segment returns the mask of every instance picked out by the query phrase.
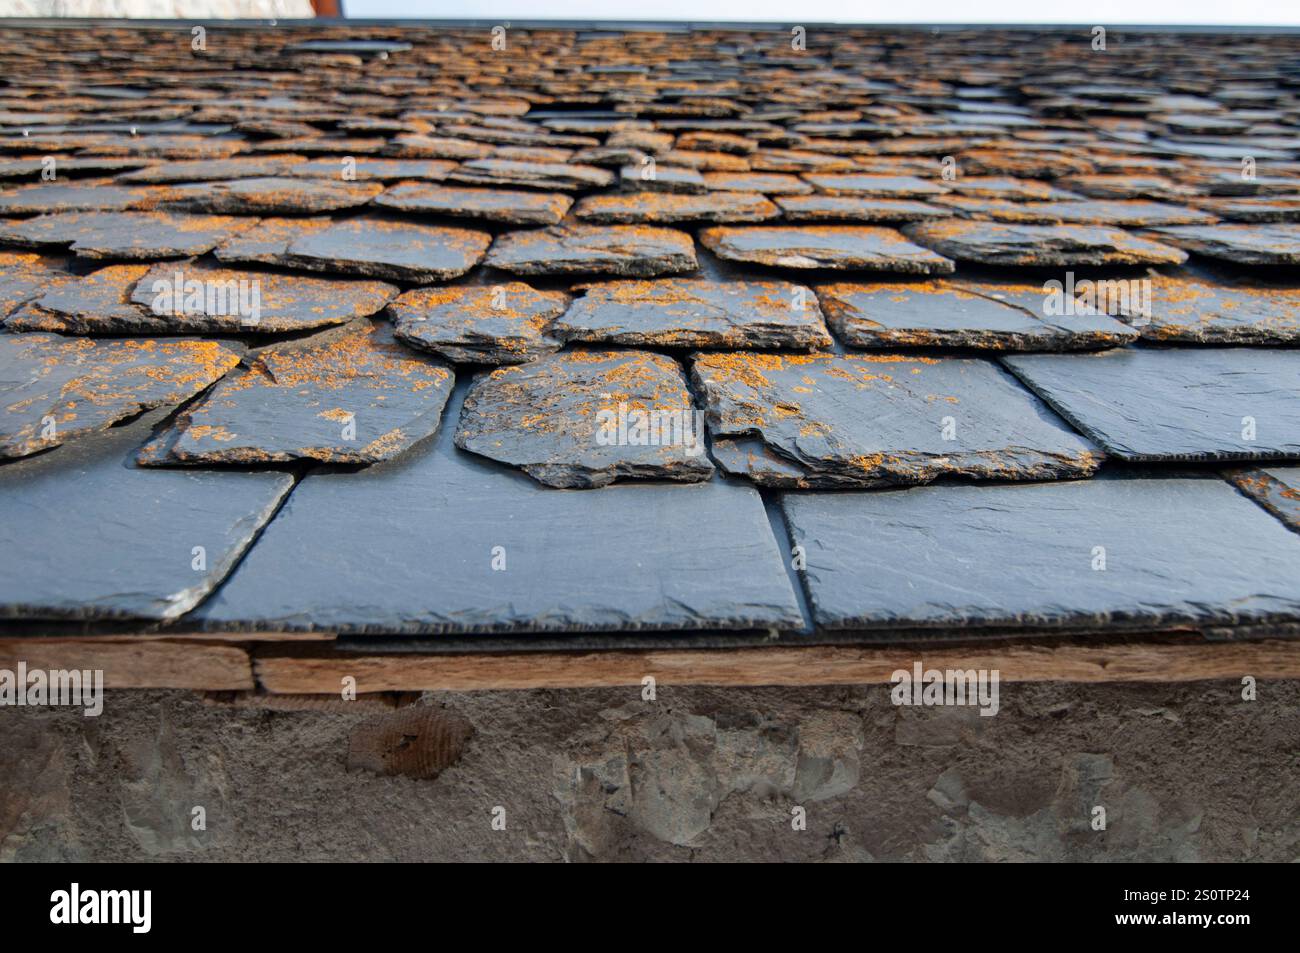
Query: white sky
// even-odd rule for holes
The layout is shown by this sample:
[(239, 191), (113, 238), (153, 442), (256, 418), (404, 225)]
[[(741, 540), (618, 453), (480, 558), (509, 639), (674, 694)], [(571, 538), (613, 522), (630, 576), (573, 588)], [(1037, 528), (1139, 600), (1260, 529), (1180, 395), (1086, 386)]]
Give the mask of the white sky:
[(1070, 23), (1094, 25), (1125, 24), (1300, 25), (1300, 0), (1056, 0), (922, 0), (906, 3), (871, 0), (627, 0), (379, 0), (342, 0), (349, 18), (413, 18), (629, 20), (768, 21), (796, 24), (807, 22), (914, 23)]

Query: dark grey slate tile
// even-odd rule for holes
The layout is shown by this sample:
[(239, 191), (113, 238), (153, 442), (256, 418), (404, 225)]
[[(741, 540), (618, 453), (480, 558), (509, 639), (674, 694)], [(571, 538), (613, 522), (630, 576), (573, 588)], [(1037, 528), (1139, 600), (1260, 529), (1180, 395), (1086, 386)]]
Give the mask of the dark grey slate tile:
[(701, 174), (709, 190), (727, 191), (755, 192), (767, 195), (790, 194), (812, 194), (814, 190), (813, 186), (796, 176), (783, 173), (761, 172), (711, 172)]
[(804, 179), (826, 194), (879, 198), (912, 199), (926, 198), (945, 194), (950, 190), (946, 185), (910, 176), (897, 176), (857, 173), (835, 173), (827, 174), (812, 173), (803, 175)]
[(1013, 201), (955, 196), (946, 196), (933, 201), (965, 217), (1014, 224), (1045, 225), (1073, 224), (1124, 227), (1155, 227), (1203, 224), (1214, 222), (1216, 217), (1203, 209), (1142, 200)]
[(574, 216), (583, 222), (644, 224), (698, 222), (755, 222), (777, 218), (778, 208), (759, 193), (716, 191), (701, 195), (646, 192), (637, 192), (594, 195), (583, 198), (574, 209)]
[(760, 348), (804, 350), (827, 348), (833, 344), (812, 291), (788, 282), (719, 281), (687, 279), (662, 279), (650, 281), (614, 281), (583, 286), (584, 293), (553, 326), (552, 333), (566, 341), (645, 347), (702, 348)]
[[(195, 615), (201, 623), (216, 628), (311, 629), (407, 633), (430, 632), (460, 633), (799, 628), (800, 612), (759, 495), (752, 488), (716, 480), (692, 485), (621, 484), (586, 493), (549, 489), (520, 474), (455, 450), (445, 432), (432, 448), (428, 443), (399, 458), (357, 473), (309, 474), (224, 588)], [(303, 558), (303, 553), (319, 553), (330, 569)], [(707, 545), (684, 544), (684, 540), (707, 540)]]
[(1203, 256), (1249, 265), (1300, 264), (1300, 223), (1292, 222), (1273, 223), (1187, 226), (1154, 229), (1154, 233), (1160, 240)]
[(605, 274), (646, 277), (694, 270), (697, 264), (693, 242), (689, 234), (671, 229), (625, 225), (606, 226), (562, 225), (549, 228), (506, 233), (497, 237), (485, 261), (486, 265), (522, 275)]
[(153, 407), (178, 404), (207, 387), (239, 362), (237, 348), (215, 342), (195, 340), (139, 339), (126, 341), (67, 338), (50, 334), (18, 334), (0, 333), (0, 458), (30, 455), (90, 432), (105, 429), (117, 421)]
[(786, 219), (794, 222), (815, 221), (852, 221), (878, 223), (901, 223), (948, 218), (954, 213), (949, 209), (919, 201), (884, 198), (862, 198), (850, 195), (819, 195), (779, 195), (774, 199)]
[(283, 259), (285, 264), (310, 270), (362, 275), (422, 283), (452, 279), (466, 273), (481, 260), (491, 241), (490, 234), (469, 229), (437, 226), (376, 216), (359, 216), (335, 223), (324, 229), (307, 233), (290, 241)]
[(613, 183), (615, 175), (607, 169), (571, 163), (536, 163), (490, 158), (468, 160), (447, 177), (452, 181), (482, 185), (525, 186), (549, 190), (570, 191), (605, 187)]
[(1300, 467), (1270, 467), (1264, 468), (1233, 471), (1228, 474), (1229, 479), (1244, 493), (1253, 499), (1293, 530), (1300, 533)]
[(258, 464), (306, 459), (334, 463), (367, 464), (391, 458), (434, 433), (455, 380), (452, 371), (440, 361), (416, 353), (397, 343), (387, 322), (363, 319), (313, 336), (261, 349), (245, 358), (245, 369), (225, 377), (199, 404), (186, 408), (171, 426), (141, 451), (142, 464)]
[(43, 455), (0, 467), (0, 618), (173, 620), (198, 604), (228, 573), (293, 485), (293, 476), (283, 473), (145, 471), (132, 465), (133, 454), (166, 412), (157, 410), (131, 424), (95, 435)]
[(562, 342), (549, 334), (550, 324), (566, 310), (570, 299), (562, 292), (536, 290), (521, 282), (510, 282), (503, 285), (419, 288), (404, 293), (388, 307), (395, 324), (397, 338), (411, 347), (432, 351), (454, 362), (497, 364), (523, 363), (558, 349)]
[(776, 267), (804, 269), (850, 269), (922, 274), (950, 273), (955, 269), (952, 261), (907, 240), (897, 231), (888, 228), (865, 226), (776, 226), (722, 227), (707, 228), (699, 234), (701, 243), (721, 258)]
[(114, 258), (133, 260), (199, 256), (256, 223), (258, 219), (170, 212), (127, 212), (62, 213), (18, 221), (8, 220), (0, 223), (0, 241), (28, 247), (69, 246), (78, 256), (97, 259)]
[(515, 224), (553, 225), (561, 221), (574, 201), (564, 194), (518, 190), (428, 185), (420, 183), (403, 183), (391, 187), (373, 201), (375, 205), (404, 211), (460, 217)]
[(223, 261), (271, 264), (282, 264), (290, 244), (302, 237), (324, 231), (334, 223), (329, 217), (299, 218), (280, 218), (272, 217), (259, 219), (252, 226), (225, 240), (214, 250), (215, 258)]
[(239, 156), (225, 159), (178, 161), (170, 161), (127, 172), (116, 177), (118, 182), (147, 184), (156, 183), (183, 183), (269, 177), (282, 175), (307, 161), (304, 157), (295, 155), (262, 155), (258, 156)]
[(456, 162), (436, 159), (405, 159), (362, 157), (344, 157), (340, 158), (319, 158), (298, 164), (289, 169), (287, 174), (298, 177), (323, 178), (347, 181), (350, 177), (358, 181), (398, 181), (407, 179), (433, 181), (440, 181), (458, 166)]
[(993, 265), (1042, 266), (1168, 264), (1179, 264), (1187, 259), (1186, 252), (1132, 235), (1119, 229), (1084, 225), (1025, 225), (954, 219), (942, 222), (911, 224), (903, 228), (904, 234), (918, 243), (953, 259)]
[(1009, 301), (979, 294), (979, 286), (955, 279), (934, 279), (918, 282), (823, 285), (816, 290), (834, 333), (849, 346), (862, 348), (943, 346), (1015, 351), (1097, 349), (1116, 346), (1138, 338), (1138, 331), (1103, 314), (1063, 314), (1053, 317), (1040, 316)]
[(202, 182), (169, 186), (162, 207), (187, 211), (258, 215), (289, 214), (307, 214), (348, 209), (366, 204), (383, 190), (383, 186), (377, 182), (345, 181), (320, 178), (280, 177), (234, 179), (222, 182)]
[(1283, 459), (1300, 457), (1300, 352), (1251, 348), (1125, 348), (1093, 354), (1063, 355), (1019, 355), (1002, 358), (1002, 362), (1064, 417), (1114, 455), (1132, 461)]
[(1300, 617), (1295, 580), (1300, 574), (1300, 539), (1221, 480), (1154, 478), (1074, 481), (1051, 484), (980, 487), (947, 485), (888, 492), (784, 495), (782, 503), (794, 542), (807, 556), (806, 583), (815, 620), (821, 627), (841, 629), (984, 628), (1104, 629), (1257, 623)]
[(163, 190), (142, 186), (127, 186), (108, 183), (73, 183), (51, 182), (0, 191), (0, 215), (50, 214), (64, 212), (117, 211), (146, 209), (156, 206), (165, 196)]
[(1150, 306), (1144, 309), (1122, 301), (1115, 311), (1141, 325), (1142, 336), (1155, 341), (1207, 344), (1279, 344), (1300, 343), (1300, 284), (1276, 286), (1237, 281), (1232, 283), (1209, 280), (1186, 270), (1174, 270), (1160, 274), (1150, 274)]
[(74, 275), (51, 267), (46, 258), (37, 253), (0, 252), (0, 319), (6, 317), (25, 303), (46, 293), (76, 280)]
[[(1093, 445), (1074, 433), (996, 364), (986, 360), (858, 353), (797, 355), (740, 352), (697, 355), (691, 377), (704, 396), (709, 430), (714, 439), (757, 437), (774, 453), (797, 468), (805, 485), (870, 487), (927, 482), (946, 475), (1002, 480), (1090, 476), (1102, 458)], [(736, 470), (761, 483), (775, 468), (764, 461), (757, 471)], [(783, 477), (772, 485), (790, 485)]]
[(695, 194), (705, 193), (708, 188), (699, 171), (692, 168), (681, 168), (663, 164), (653, 165), (627, 165), (620, 169), (620, 179), (625, 187), (633, 190), (659, 192)]
[(714, 470), (705, 452), (703, 419), (695, 410), (685, 376), (677, 362), (663, 355), (637, 350), (574, 350), (542, 357), (531, 363), (502, 368), (477, 376), (466, 396), (456, 436), (456, 446), (517, 467), (547, 486), (567, 488), (600, 488), (620, 478), (659, 479), (692, 482), (710, 479)]

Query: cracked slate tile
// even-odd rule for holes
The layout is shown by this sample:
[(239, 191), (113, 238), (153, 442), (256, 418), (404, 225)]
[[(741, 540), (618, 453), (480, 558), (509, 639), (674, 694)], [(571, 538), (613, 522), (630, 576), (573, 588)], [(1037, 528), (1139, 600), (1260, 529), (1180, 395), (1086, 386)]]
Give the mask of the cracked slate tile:
[(1275, 223), (1186, 226), (1152, 229), (1159, 240), (1200, 255), (1247, 265), (1275, 265), (1300, 263), (1300, 222), (1280, 222)]
[(379, 216), (366, 215), (335, 222), (321, 230), (308, 232), (290, 241), (280, 262), (286, 265), (315, 271), (336, 272), (421, 283), (446, 280), (463, 275), (481, 261), (491, 241), (489, 233), (463, 228), (431, 225)]
[(455, 171), (448, 175), (449, 180), (470, 184), (486, 185), (525, 186), (549, 190), (570, 191), (606, 187), (614, 182), (615, 175), (608, 169), (571, 163), (536, 163), (488, 158), (467, 160)]
[(22, 305), (64, 285), (76, 281), (77, 277), (67, 272), (51, 267), (43, 256), (37, 253), (0, 252), (0, 320), (11, 314)]
[(174, 619), (193, 608), (224, 579), (294, 485), (290, 473), (146, 471), (132, 465), (135, 451), (167, 413), (159, 409), (132, 423), (79, 441), (41, 456), (0, 467), (0, 617), (35, 619)]
[(774, 199), (786, 219), (793, 222), (816, 221), (853, 221), (877, 223), (891, 223), (922, 221), (952, 217), (953, 212), (949, 209), (917, 201), (864, 198), (847, 195), (819, 195), (779, 195)]
[(737, 353), (697, 355), (692, 368), (692, 380), (704, 395), (709, 429), (714, 440), (756, 438), (800, 473), (796, 481), (769, 464), (738, 473), (779, 486), (879, 486), (924, 483), (949, 474), (977, 479), (1028, 480), (1090, 476), (1102, 458), (1094, 446), (1071, 431), (994, 362), (978, 359), (854, 353), (801, 355)]
[(1228, 479), (1247, 495), (1293, 530), (1300, 533), (1300, 467), (1272, 467), (1266, 468), (1235, 470), (1227, 474)]
[(950, 273), (955, 269), (951, 260), (906, 240), (899, 232), (888, 228), (863, 226), (783, 226), (717, 227), (705, 229), (699, 236), (702, 244), (723, 259), (787, 268), (854, 269), (925, 274)]
[(451, 361), (459, 363), (511, 364), (523, 363), (558, 349), (562, 343), (549, 333), (550, 325), (568, 307), (569, 297), (561, 292), (535, 290), (519, 281), (493, 286), (418, 288), (405, 292), (389, 306), (388, 313), (395, 322), (397, 338), (411, 347), (432, 351)]
[(210, 385), (239, 362), (237, 349), (213, 341), (152, 339), (98, 340), (36, 333), (0, 335), (0, 458), (26, 456), (110, 426), (117, 421), (153, 407), (178, 404)]
[(724, 349), (747, 348), (807, 350), (830, 348), (833, 343), (811, 290), (788, 282), (719, 281), (686, 279), (663, 279), (651, 281), (616, 281), (582, 286), (584, 293), (553, 326), (552, 333), (564, 341), (647, 347)]
[(1300, 459), (1300, 352), (1251, 348), (1144, 348), (1119, 349), (1084, 355), (1021, 355), (1002, 358), (1003, 363), (1065, 418), (1116, 457), (1131, 461)]
[(1120, 300), (1113, 312), (1140, 326), (1142, 337), (1157, 341), (1205, 344), (1279, 344), (1300, 343), (1300, 284), (1277, 287), (1240, 281), (1229, 283), (1209, 281), (1185, 269), (1167, 273), (1151, 273), (1146, 278), (1150, 283), (1149, 302)]
[(458, 447), (519, 468), (544, 485), (565, 488), (599, 488), (621, 478), (660, 479), (693, 482), (710, 479), (714, 470), (705, 453), (703, 428), (697, 418), (685, 377), (678, 363), (663, 355), (637, 350), (577, 350), (544, 356), (531, 363), (506, 367), (476, 377), (465, 399), (455, 439)]
[(496, 238), (484, 262), (488, 266), (523, 275), (568, 274), (607, 274), (648, 277), (694, 270), (697, 266), (693, 241), (689, 234), (671, 229), (628, 225), (601, 226), (561, 225), (544, 229), (503, 233)]
[(795, 544), (806, 554), (805, 579), (816, 624), (827, 629), (1076, 629), (1080, 631), (1260, 623), (1294, 617), (1300, 606), (1294, 583), (1300, 571), (1300, 539), (1219, 479), (1109, 479), (1046, 484), (974, 487), (951, 484), (882, 493), (784, 494), (781, 504)]
[(138, 462), (148, 465), (252, 464), (311, 460), (334, 463), (369, 464), (391, 458), (434, 433), (455, 380), (452, 371), (442, 363), (398, 344), (387, 322), (363, 318), (316, 335), (260, 349), (244, 358), (244, 368), (225, 377), (197, 405), (186, 408), (173, 424), (142, 449)]
[[(229, 580), (193, 617), (204, 628), (417, 633), (540, 632), (800, 628), (801, 614), (760, 497), (752, 487), (717, 480), (687, 485), (620, 484), (591, 493), (563, 492), (541, 486), (521, 474), (457, 451), (445, 434), (399, 458), (356, 473), (310, 473)], [(323, 574), (302, 553), (330, 553), (330, 573)], [(707, 540), (707, 546), (682, 541)]]
[(1040, 309), (1030, 312), (1009, 301), (982, 294), (979, 285), (952, 279), (933, 279), (925, 282), (822, 285), (816, 291), (833, 331), (847, 345), (858, 348), (939, 346), (1014, 351), (1099, 349), (1116, 346), (1137, 339), (1138, 331), (1104, 314), (1064, 314), (1048, 317)]
[(259, 156), (238, 156), (226, 159), (170, 161), (123, 173), (116, 177), (120, 183), (167, 184), (272, 177), (286, 174), (296, 166), (306, 163), (305, 157), (294, 155), (263, 155)]
[(516, 190), (428, 185), (421, 183), (402, 183), (391, 187), (373, 201), (375, 205), (404, 211), (479, 219), (512, 224), (552, 225), (561, 221), (573, 203), (573, 199), (563, 194)]
[(776, 218), (779, 214), (777, 207), (760, 193), (714, 191), (703, 195), (644, 192), (591, 195), (580, 200), (574, 210), (574, 216), (585, 222), (600, 224), (643, 224), (695, 222), (756, 222)]
[(27, 247), (68, 246), (80, 257), (96, 259), (112, 258), (140, 260), (197, 256), (205, 253), (256, 223), (258, 219), (168, 212), (127, 212), (61, 213), (18, 221), (8, 220), (0, 223), (0, 241)]
[(903, 233), (914, 241), (952, 259), (995, 265), (1039, 266), (1179, 264), (1186, 260), (1186, 253), (1176, 248), (1132, 235), (1119, 229), (1076, 225), (1022, 225), (965, 220), (950, 220), (945, 222), (919, 223), (904, 226)]

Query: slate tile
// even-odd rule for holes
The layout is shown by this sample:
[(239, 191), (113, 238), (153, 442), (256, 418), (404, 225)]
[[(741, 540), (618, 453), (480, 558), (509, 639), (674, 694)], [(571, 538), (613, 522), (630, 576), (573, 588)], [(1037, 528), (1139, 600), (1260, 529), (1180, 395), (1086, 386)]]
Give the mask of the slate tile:
[[(194, 617), (205, 628), (417, 633), (539, 632), (799, 628), (802, 619), (759, 495), (750, 487), (718, 481), (686, 485), (622, 484), (591, 493), (561, 492), (537, 484), (527, 477), (459, 452), (440, 436), (437, 448), (418, 447), (401, 458), (354, 473), (309, 474), (228, 582)], [(329, 573), (301, 557), (303, 553), (327, 554)], [(683, 540), (707, 540), (707, 545), (683, 545)]]
[(1089, 197), (1107, 199), (1150, 199), (1179, 201), (1198, 194), (1199, 190), (1161, 176), (1117, 175), (1093, 175), (1068, 176), (1059, 180), (1060, 185), (1064, 188)]
[(397, 343), (387, 322), (363, 318), (313, 336), (260, 349), (244, 359), (246, 367), (223, 378), (201, 402), (184, 410), (173, 424), (142, 449), (138, 462), (147, 465), (255, 464), (307, 460), (336, 463), (368, 464), (391, 458), (434, 433), (454, 382), (453, 372), (438, 360), (418, 354)]
[(147, 209), (156, 205), (163, 196), (157, 189), (116, 185), (101, 182), (93, 183), (80, 182), (73, 184), (55, 182), (20, 187), (0, 192), (0, 215), (17, 215), (96, 211), (115, 211)]
[[(945, 475), (1002, 480), (1029, 480), (1092, 475), (1101, 460), (1096, 448), (1072, 432), (995, 363), (977, 359), (853, 353), (800, 355), (737, 352), (696, 356), (691, 373), (697, 389), (704, 394), (709, 430), (714, 440), (757, 436), (771, 452), (797, 468), (802, 485), (870, 487), (928, 482)], [(777, 473), (771, 485), (796, 486), (767, 463), (756, 471), (738, 470), (758, 483)]]
[(129, 300), (133, 288), (150, 270), (150, 264), (120, 264), (101, 268), (85, 276), (73, 276), (40, 294), (10, 316), (5, 325), (7, 330), (82, 334), (97, 333), (168, 333), (169, 321), (154, 319)]
[(1152, 273), (1146, 278), (1150, 283), (1150, 301), (1146, 313), (1132, 301), (1121, 301), (1113, 312), (1140, 325), (1142, 336), (1155, 341), (1206, 344), (1279, 344), (1300, 343), (1300, 285), (1273, 286), (1243, 282), (1228, 283), (1208, 280), (1184, 269), (1164, 274)]
[(1296, 532), (1300, 532), (1300, 467), (1272, 467), (1266, 468), (1236, 470), (1229, 473), (1228, 477), (1239, 489)]
[(434, 136), (419, 134), (406, 134), (393, 137), (384, 151), (390, 155), (406, 158), (427, 158), (451, 160), (468, 160), (485, 159), (493, 154), (493, 148), (489, 145), (452, 137)]
[(167, 184), (271, 177), (283, 175), (307, 161), (304, 157), (295, 155), (263, 155), (259, 156), (238, 156), (225, 159), (170, 161), (135, 169), (117, 176), (117, 182), (145, 184)]
[(0, 222), (0, 241), (27, 247), (68, 246), (80, 257), (96, 259), (112, 258), (141, 260), (195, 256), (203, 254), (256, 223), (256, 219), (168, 212), (127, 212), (62, 213), (18, 221), (12, 220)]
[[(165, 412), (157, 411), (133, 423), (76, 442), (50, 453), (0, 467), (0, 617), (32, 619), (174, 619), (193, 608), (225, 577), (294, 484), (292, 476), (284, 473), (208, 472), (151, 472), (135, 468), (130, 460)], [(194, 550), (202, 546), (202, 563)]]
[(50, 267), (45, 258), (37, 253), (0, 252), (0, 320), (9, 315), (27, 302), (77, 279), (72, 274)]
[(457, 167), (457, 163), (445, 160), (427, 159), (407, 159), (360, 157), (346, 157), (342, 159), (313, 159), (291, 167), (286, 174), (298, 177), (320, 178), (346, 181), (350, 174), (357, 182), (416, 180), (440, 181)]
[(172, 186), (168, 190), (164, 204), (167, 208), (199, 212), (267, 215), (284, 213), (307, 214), (346, 209), (366, 204), (383, 190), (382, 185), (372, 182), (334, 180), (314, 178), (283, 177), (237, 179), (221, 182), (203, 182)]
[(516, 190), (426, 185), (417, 183), (403, 183), (391, 187), (373, 201), (375, 205), (404, 211), (460, 217), (515, 224), (553, 225), (561, 221), (573, 203), (572, 198), (562, 194)]
[(1070, 225), (1024, 225), (958, 220), (916, 223), (903, 227), (904, 235), (916, 242), (952, 259), (995, 265), (1036, 266), (1179, 264), (1187, 259), (1186, 252), (1112, 228)]
[[(100, 176), (126, 170), (141, 170), (146, 167), (152, 167), (157, 160), (124, 158), (96, 158), (59, 156), (53, 162), (53, 171), (57, 179), (86, 176)], [(0, 160), (0, 180), (17, 180), (26, 179), (43, 181), (48, 168), (47, 157)]]
[(1294, 617), (1300, 607), (1293, 583), (1300, 569), (1300, 540), (1221, 480), (1153, 478), (1074, 481), (1050, 484), (979, 487), (947, 485), (880, 493), (786, 494), (781, 503), (795, 544), (807, 554), (806, 584), (816, 624), (827, 629), (1028, 629), (1108, 630), (1260, 623)]
[(421, 283), (451, 279), (467, 272), (481, 260), (491, 241), (490, 234), (469, 229), (438, 226), (366, 215), (336, 222), (319, 231), (311, 231), (291, 241), (283, 257), (284, 264), (309, 270), (338, 272)]
[(949, 209), (917, 201), (883, 198), (862, 198), (846, 195), (779, 195), (774, 198), (785, 218), (794, 222), (817, 221), (852, 221), (878, 223), (893, 223), (923, 221), (951, 217), (953, 212)]
[(846, 195), (875, 198), (922, 199), (945, 194), (950, 190), (946, 187), (927, 180), (909, 176), (895, 176), (858, 173), (842, 174), (805, 174), (804, 178), (821, 192), (831, 195)]
[(813, 194), (814, 187), (796, 176), (783, 173), (739, 172), (711, 172), (701, 174), (708, 189), (722, 191), (756, 192), (768, 195), (795, 194)]
[(522, 275), (566, 274), (607, 274), (646, 277), (694, 270), (697, 265), (693, 241), (688, 234), (670, 229), (627, 225), (602, 226), (563, 225), (550, 228), (506, 233), (497, 237), (485, 260), (486, 265)]
[(1201, 199), (1196, 201), (1197, 207), (1228, 222), (1241, 223), (1266, 222), (1300, 222), (1300, 197), (1268, 196), (1219, 199)]
[(454, 172), (448, 175), (449, 180), (470, 184), (516, 186), (526, 186), (549, 190), (570, 191), (606, 187), (614, 182), (614, 174), (606, 169), (572, 163), (532, 163), (486, 158), (466, 161)]
[(1205, 224), (1216, 220), (1213, 215), (1202, 209), (1141, 200), (1079, 200), (1040, 202), (1036, 201), (1011, 201), (978, 199), (961, 196), (943, 196), (933, 201), (967, 218), (1018, 224), (1090, 224), (1123, 227), (1157, 227), (1188, 224)]
[(213, 341), (143, 339), (124, 341), (65, 337), (37, 333), (0, 335), (0, 458), (26, 456), (109, 426), (120, 420), (156, 406), (177, 404), (207, 387), (239, 362), (236, 350)]
[(1138, 331), (1104, 314), (1066, 314), (1050, 317), (1017, 306), (1014, 302), (982, 294), (979, 285), (952, 279), (934, 279), (921, 282), (822, 285), (817, 288), (818, 297), (836, 336), (847, 345), (860, 348), (940, 346), (1012, 351), (1097, 349), (1116, 346), (1138, 338)]
[(551, 332), (564, 341), (643, 347), (697, 348), (760, 348), (806, 350), (829, 348), (833, 343), (811, 290), (788, 282), (721, 281), (682, 279), (663, 279), (651, 281), (617, 281), (583, 286), (584, 293), (555, 324)]
[(1013, 372), (1065, 418), (1115, 456), (1129, 461), (1234, 460), (1300, 458), (1300, 352), (1251, 348), (1129, 348), (1084, 355), (1017, 355), (1001, 359)]
[(397, 338), (412, 347), (432, 351), (456, 363), (514, 364), (527, 362), (559, 348), (562, 343), (548, 333), (552, 322), (564, 312), (569, 302), (568, 296), (561, 292), (536, 290), (519, 281), (493, 286), (418, 288), (405, 292), (389, 306), (389, 313), (395, 323)]
[(652, 166), (632, 165), (624, 166), (620, 171), (620, 179), (625, 187), (634, 190), (692, 194), (701, 194), (709, 190), (699, 171), (692, 168), (679, 168), (664, 164)]
[(271, 217), (257, 220), (255, 224), (225, 240), (215, 249), (214, 254), (217, 259), (224, 261), (269, 264), (280, 264), (284, 261), (289, 245), (298, 239), (327, 229), (334, 223), (329, 217), (301, 218), (281, 218)]
[(660, 479), (693, 482), (710, 479), (713, 469), (705, 452), (702, 421), (698, 421), (682, 369), (672, 358), (646, 351), (630, 350), (609, 351), (579, 350), (545, 356), (531, 363), (506, 367), (476, 377), (465, 399), (456, 436), (457, 447), (518, 467), (541, 483), (554, 487), (587, 489), (604, 486), (620, 478)]
[(973, 198), (1012, 201), (1058, 201), (1075, 200), (1080, 197), (1046, 182), (1000, 176), (962, 176), (944, 183), (953, 192)]
[(699, 236), (702, 244), (721, 258), (786, 268), (853, 269), (928, 274), (953, 272), (954, 268), (952, 261), (904, 239), (900, 233), (889, 228), (848, 226), (754, 226), (750, 227), (715, 227), (703, 230)]
[(759, 193), (733, 192), (715, 192), (699, 195), (647, 192), (591, 195), (580, 200), (572, 214), (581, 221), (598, 224), (657, 224), (699, 222), (755, 222), (768, 220), (779, 216), (778, 208)]
[(1275, 265), (1300, 263), (1300, 223), (1287, 222), (1249, 225), (1236, 224), (1170, 227), (1153, 229), (1158, 240), (1207, 257), (1250, 265)]

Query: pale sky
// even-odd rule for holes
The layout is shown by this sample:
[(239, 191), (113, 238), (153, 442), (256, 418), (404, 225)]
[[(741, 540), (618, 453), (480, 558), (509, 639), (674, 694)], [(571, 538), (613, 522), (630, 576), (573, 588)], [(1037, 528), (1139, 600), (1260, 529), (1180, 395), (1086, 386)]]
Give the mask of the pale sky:
[(358, 18), (566, 19), (607, 21), (614, 20), (774, 21), (793, 25), (808, 22), (911, 23), (1070, 23), (1092, 25), (1129, 24), (1300, 25), (1300, 0), (1085, 0), (981, 0), (921, 0), (912, 3), (834, 0), (341, 0), (349, 17)]

